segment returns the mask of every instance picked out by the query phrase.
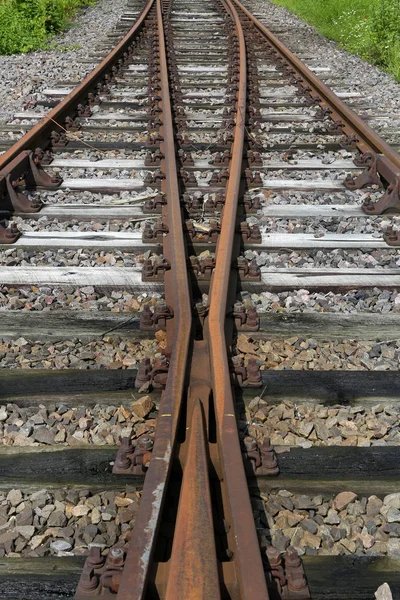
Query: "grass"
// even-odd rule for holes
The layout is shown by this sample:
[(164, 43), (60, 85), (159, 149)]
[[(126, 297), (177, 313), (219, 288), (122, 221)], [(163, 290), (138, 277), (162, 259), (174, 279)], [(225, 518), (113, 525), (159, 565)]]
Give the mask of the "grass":
[(400, 82), (400, 0), (271, 0), (276, 4), (284, 6), (295, 13), (314, 26), (325, 36), (338, 42), (340, 46), (357, 55), (383, 68)]
[(48, 48), (49, 41), (53, 35), (66, 29), (79, 8), (93, 4), (93, 0), (1, 0), (0, 5), (0, 54), (7, 55)]

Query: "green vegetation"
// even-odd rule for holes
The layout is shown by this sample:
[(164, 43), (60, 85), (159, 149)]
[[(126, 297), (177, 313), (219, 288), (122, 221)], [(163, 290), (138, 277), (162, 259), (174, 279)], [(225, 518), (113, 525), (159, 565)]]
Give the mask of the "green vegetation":
[(400, 0), (273, 0), (273, 2), (286, 7), (316, 27), (324, 35), (339, 42), (341, 46), (369, 61), (382, 67), (400, 81)]
[(9, 54), (25, 52), (39, 49), (46, 48), (49, 38), (67, 27), (78, 8), (94, 4), (93, 0), (0, 0), (0, 54)]

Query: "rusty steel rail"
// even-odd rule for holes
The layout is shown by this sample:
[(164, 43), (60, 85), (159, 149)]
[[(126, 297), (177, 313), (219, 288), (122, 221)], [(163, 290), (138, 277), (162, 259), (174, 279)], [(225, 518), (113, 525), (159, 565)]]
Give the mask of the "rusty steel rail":
[(268, 597), (262, 563), (246, 481), (237, 429), (225, 334), (225, 324), (229, 286), (239, 193), (242, 171), (245, 131), (247, 74), (246, 63), (246, 48), (243, 30), (237, 13), (231, 0), (226, 0), (226, 5), (234, 20), (239, 42), (239, 87), (236, 108), (236, 121), (229, 168), (229, 175), (220, 233), (216, 250), (216, 264), (210, 285), (210, 305), (206, 328), (210, 354), (214, 402), (219, 441), (219, 449), (225, 485), (226, 501), (231, 512), (232, 536), (236, 541), (234, 553), (241, 599), (255, 600)]
[[(167, 321), (167, 352), (169, 368), (159, 410), (155, 440), (138, 512), (128, 548), (114, 547), (105, 560), (95, 548), (87, 559), (75, 600), (91, 599), (100, 596), (106, 599), (143, 600), (154, 597), (170, 600), (220, 600), (227, 597), (237, 600), (268, 600), (267, 584), (256, 531), (237, 426), (228, 358), (228, 340), (225, 336), (225, 325), (235, 239), (239, 239), (236, 229), (238, 202), (242, 189), (245, 146), (246, 93), (247, 83), (245, 39), (240, 21), (231, 0), (218, 0), (228, 16), (239, 62), (238, 98), (234, 101), (236, 121), (221, 229), (216, 250), (216, 263), (211, 282), (209, 316), (205, 319), (202, 336), (195, 337), (195, 324), (192, 314), (192, 298), (184, 239), (184, 221), (181, 212), (168, 72), (165, 29), (171, 8), (170, 1), (156, 0), (159, 72), (161, 120), (160, 137), (162, 185), (167, 201), (162, 213), (167, 227), (163, 248), (167, 268), (165, 274), (165, 294), (172, 318)], [(170, 528), (173, 511), (173, 533), (165, 538), (164, 528)], [(116, 461), (123, 471), (124, 447)]]
[(164, 141), (159, 145), (163, 157), (160, 169), (167, 175), (161, 186), (167, 197), (167, 207), (164, 211), (170, 232), (164, 245), (164, 254), (172, 267), (165, 274), (165, 287), (166, 301), (173, 309), (174, 318), (168, 322), (167, 335), (171, 354), (167, 381), (161, 402), (157, 422), (157, 432), (152, 457), (146, 478), (138, 514), (135, 523), (118, 594), (118, 600), (123, 600), (144, 598), (161, 518), (170, 472), (173, 452), (176, 444), (176, 431), (182, 405), (189, 352), (189, 345), (192, 325), (191, 302), (180, 202), (176, 158), (164, 33), (161, 0), (156, 0), (161, 98), (159, 105), (162, 109), (160, 134)]

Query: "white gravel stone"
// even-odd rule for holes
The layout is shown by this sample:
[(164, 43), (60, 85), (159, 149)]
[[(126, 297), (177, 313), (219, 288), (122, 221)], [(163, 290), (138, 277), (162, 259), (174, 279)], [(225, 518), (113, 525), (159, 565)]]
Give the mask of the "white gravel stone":
[(50, 548), (57, 553), (64, 552), (66, 552), (72, 549), (72, 544), (64, 540), (56, 540), (50, 544)]

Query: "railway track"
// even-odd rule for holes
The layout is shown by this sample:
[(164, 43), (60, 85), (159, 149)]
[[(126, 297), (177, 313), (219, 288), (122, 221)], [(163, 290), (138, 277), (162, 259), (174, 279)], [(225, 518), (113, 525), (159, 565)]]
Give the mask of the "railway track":
[[(397, 573), (400, 533), (394, 526), (400, 506), (396, 409), (384, 407), (399, 396), (397, 313), (366, 308), (364, 313), (288, 312), (292, 290), (317, 300), (325, 294), (368, 296), (366, 290), (379, 288), (377, 303), (395, 299), (400, 282), (396, 231), (390, 225), (400, 207), (400, 155), (357, 115), (365, 100), (332, 79), (335, 93), (237, 0), (203, 0), (194, 7), (183, 0), (151, 0), (125, 15), (120, 30), (86, 60), (101, 61), (84, 81), (63, 81), (43, 93), (44, 99), (0, 128), (0, 209), (6, 221), (1, 230), (2, 337), (1, 366), (5, 445), (0, 457), (4, 495), (6, 538), (0, 537), (6, 571), (0, 572), (6, 591), (1, 597), (69, 597), (74, 589), (76, 600), (99, 597), (124, 599), (171, 598), (346, 598), (353, 584), (352, 598), (372, 598), (377, 586), (389, 580), (394, 595), (400, 586)], [(307, 443), (288, 443), (294, 425), (277, 426), (286, 410), (288, 419), (302, 424)], [(334, 231), (337, 216), (367, 224), (351, 234)], [(114, 426), (95, 430), (89, 443), (89, 429), (106, 419)], [(72, 443), (66, 428), (74, 420), (79, 423)], [(313, 426), (321, 414), (332, 419), (329, 426)], [(299, 522), (310, 537), (296, 542)], [(366, 411), (367, 436), (357, 415)], [(33, 507), (32, 522), (17, 520)], [(28, 132), (13, 144), (8, 133)], [(35, 543), (28, 532), (17, 527), (36, 527)], [(70, 403), (92, 407), (93, 417)], [(331, 254), (340, 258), (328, 267), (323, 261)], [(22, 415), (37, 419), (28, 428)], [(29, 547), (23, 562), (14, 556)], [(329, 551), (342, 538), (342, 551)], [(117, 450), (114, 445), (122, 429), (126, 428)], [(36, 403), (41, 411), (34, 417), (31, 408)], [(121, 528), (111, 532), (110, 520)]]

